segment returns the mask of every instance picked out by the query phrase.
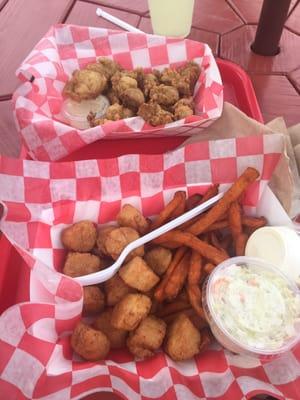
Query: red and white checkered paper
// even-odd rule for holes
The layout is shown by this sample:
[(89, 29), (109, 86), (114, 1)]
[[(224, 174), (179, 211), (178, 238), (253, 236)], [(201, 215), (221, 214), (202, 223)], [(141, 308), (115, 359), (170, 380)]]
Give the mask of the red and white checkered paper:
[[(154, 137), (180, 135), (191, 135), (206, 127), (215, 119), (221, 115), (223, 103), (223, 88), (217, 65), (209, 46), (203, 43), (185, 39), (174, 39), (147, 34), (69, 25), (54, 25), (36, 46), (18, 69), (17, 74), (20, 79), (28, 80), (17, 89), (13, 97), (16, 123), (31, 158), (36, 160), (51, 161), (60, 159), (88, 144), (100, 139)], [(84, 130), (78, 130), (61, 121), (60, 113), (63, 100), (62, 93), (64, 85), (74, 70), (85, 67), (88, 63), (95, 62), (101, 55), (119, 62), (124, 68), (131, 69), (142, 67), (148, 70), (155, 68), (161, 70), (168, 66), (177, 67), (192, 59), (200, 65), (202, 71), (195, 88), (194, 96), (197, 115), (155, 128), (148, 124), (140, 117), (135, 117)], [(30, 81), (33, 76), (35, 81)]]
[(88, 219), (101, 224), (113, 221), (122, 204), (130, 203), (136, 206), (147, 216), (155, 215), (164, 207), (176, 190), (186, 190), (188, 194), (204, 191), (211, 183), (221, 183), (221, 190), (225, 190), (249, 165), (260, 170), (261, 180), (254, 183), (244, 196), (244, 206), (254, 209), (278, 161), (283, 148), (282, 135), (274, 134), (191, 144), (164, 155), (129, 155), (107, 160), (96, 160), (56, 163), (0, 158), (0, 198), (5, 208), (5, 212), (0, 228), (24, 258), (30, 270), (30, 302), (15, 305), (4, 312), (0, 318), (0, 399), (76, 399), (97, 391), (112, 391), (130, 400), (162, 399), (166, 400), (183, 399), (215, 399), (242, 400), (260, 393), (270, 394), (280, 399), (300, 399), (299, 365), (300, 355), (299, 348), (267, 363), (230, 353), (215, 343), (207, 350), (193, 359), (185, 362), (174, 362), (161, 351), (149, 360), (137, 361), (125, 350), (111, 352), (104, 362), (84, 362), (72, 353), (69, 342), (69, 335), (80, 317), (82, 306), (82, 294), (80, 285), (70, 278), (59, 273), (65, 256), (59, 239), (61, 230), (67, 225), (83, 219)]

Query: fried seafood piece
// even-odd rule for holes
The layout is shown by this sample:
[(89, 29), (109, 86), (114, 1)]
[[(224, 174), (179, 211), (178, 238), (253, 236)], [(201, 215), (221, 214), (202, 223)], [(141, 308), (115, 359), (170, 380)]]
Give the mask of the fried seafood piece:
[(153, 288), (159, 281), (160, 279), (146, 263), (141, 257), (135, 257), (120, 268), (119, 273), (120, 276), (127, 285), (142, 292), (147, 292)]
[(143, 75), (142, 79), (140, 80), (139, 85), (142, 90), (147, 98), (148, 98), (151, 90), (152, 89), (159, 85), (158, 70), (156, 74), (155, 71), (152, 73), (148, 73)]
[(123, 299), (126, 295), (135, 292), (133, 291), (135, 290), (130, 287), (120, 278), (119, 274), (115, 274), (115, 275), (104, 283), (104, 289), (106, 296), (106, 302), (108, 306), (113, 306)]
[(122, 102), (124, 106), (136, 112), (140, 106), (141, 105), (145, 102), (145, 98), (143, 92), (138, 88), (128, 88), (122, 93), (120, 97)]
[(132, 110), (118, 103), (114, 103), (108, 107), (106, 113), (103, 118), (97, 118), (97, 117), (96, 113), (90, 112), (87, 117), (87, 119), (91, 127), (94, 127), (108, 122), (115, 121), (132, 117), (134, 114)]
[(105, 57), (100, 57), (97, 61), (96, 63), (92, 63), (86, 66), (87, 69), (93, 70), (104, 75), (108, 81), (116, 72), (123, 70), (122, 69), (122, 67), (116, 62)]
[(145, 217), (143, 216), (141, 212), (131, 205), (129, 204), (125, 204), (120, 211), (117, 216), (117, 223), (121, 226), (126, 227), (130, 227), (138, 231), (142, 235), (146, 233), (149, 227), (149, 224)]
[(129, 337), (127, 340), (127, 346), (130, 352), (134, 355), (139, 358), (147, 358), (153, 356), (155, 351), (159, 349), (163, 342), (166, 332), (166, 323), (162, 320), (154, 316), (148, 316), (142, 321), (135, 331), (129, 333)]
[(91, 99), (95, 98), (99, 95), (106, 89), (107, 81), (106, 77), (102, 74), (93, 70), (85, 69), (74, 71), (72, 77), (66, 84), (63, 90), (63, 94), (69, 97), (78, 102), (85, 99)]
[[(121, 227), (110, 231), (107, 235), (104, 244), (105, 249), (108, 255), (110, 255), (115, 261), (119, 256), (120, 254), (127, 245), (131, 242), (139, 238), (139, 235), (137, 231), (131, 228), (125, 227)], [(144, 256), (144, 246), (140, 246), (134, 250), (128, 255), (126, 259), (127, 261), (131, 259), (136, 256)]]
[(167, 333), (165, 345), (165, 350), (168, 355), (175, 361), (179, 361), (186, 360), (191, 358), (199, 352), (201, 341), (201, 335), (189, 318), (183, 313), (174, 320), (168, 328)]
[(160, 276), (163, 275), (166, 271), (172, 259), (172, 253), (170, 250), (160, 246), (156, 246), (150, 250), (145, 254), (144, 258), (146, 262), (152, 269), (156, 274)]
[(111, 323), (115, 328), (131, 331), (135, 329), (144, 318), (149, 314), (151, 307), (151, 302), (150, 298), (142, 294), (127, 294), (121, 301), (115, 305), (112, 312)]
[(117, 226), (113, 225), (109, 225), (107, 226), (102, 227), (98, 230), (98, 234), (96, 244), (97, 248), (101, 254), (105, 256), (109, 256), (109, 254), (108, 254), (104, 244), (108, 234), (113, 230), (117, 228)]
[(138, 88), (137, 75), (138, 74), (134, 71), (126, 71), (121, 72), (117, 72), (111, 77), (112, 89), (114, 90), (118, 97), (120, 97), (124, 91), (130, 88)]
[(105, 359), (110, 349), (110, 344), (109, 340), (106, 335), (102, 332), (91, 327), (87, 325), (82, 322), (79, 322), (72, 334), (71, 339), (71, 346), (76, 353), (86, 360), (93, 361)]
[(191, 61), (186, 64), (178, 69), (178, 71), (182, 77), (186, 78), (189, 80), (190, 88), (191, 92), (193, 93), (196, 83), (200, 75), (200, 68), (198, 64), (192, 61)]
[(171, 106), (175, 104), (179, 99), (179, 95), (178, 91), (175, 87), (167, 85), (161, 84), (161, 85), (153, 87), (150, 91), (150, 98), (152, 101), (157, 103), (163, 106)]
[(154, 102), (148, 102), (150, 103), (145, 103), (141, 105), (138, 111), (138, 115), (144, 119), (147, 122), (153, 126), (156, 126), (169, 123), (173, 121), (173, 116), (170, 112), (166, 111), (158, 104)]
[(91, 314), (100, 312), (104, 309), (105, 305), (105, 298), (103, 293), (99, 287), (97, 286), (85, 286), (87, 287), (83, 287), (83, 310), (84, 314)]
[(194, 107), (193, 98), (191, 97), (187, 98), (183, 98), (176, 102), (176, 103), (173, 108), (174, 112), (175, 119), (179, 120), (180, 119), (186, 118), (186, 117), (194, 114)]
[(116, 103), (120, 104), (121, 102), (121, 101), (116, 93), (113, 89), (109, 89), (106, 95), (111, 105), (115, 104)]
[(97, 231), (95, 225), (90, 221), (80, 221), (64, 229), (61, 234), (61, 240), (63, 245), (66, 249), (75, 251), (76, 252), (87, 252), (91, 250), (94, 246), (96, 241), (97, 235)]
[(106, 335), (110, 342), (110, 347), (113, 349), (118, 349), (126, 346), (126, 340), (128, 333), (126, 330), (119, 329), (112, 326), (111, 321), (112, 309), (110, 308), (100, 314), (94, 322), (93, 325), (94, 328), (101, 331)]
[(77, 277), (92, 273), (97, 272), (102, 269), (101, 259), (98, 256), (87, 253), (69, 252), (66, 258), (64, 266), (62, 271), (65, 275), (73, 277)]

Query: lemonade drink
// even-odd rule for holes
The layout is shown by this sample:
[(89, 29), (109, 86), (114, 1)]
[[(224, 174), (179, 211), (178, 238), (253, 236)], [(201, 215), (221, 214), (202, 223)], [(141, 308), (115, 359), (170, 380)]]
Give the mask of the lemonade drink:
[(194, 5), (194, 0), (148, 0), (151, 18), (152, 27), (155, 34), (167, 36), (180, 37), (185, 37), (189, 35), (191, 27)]

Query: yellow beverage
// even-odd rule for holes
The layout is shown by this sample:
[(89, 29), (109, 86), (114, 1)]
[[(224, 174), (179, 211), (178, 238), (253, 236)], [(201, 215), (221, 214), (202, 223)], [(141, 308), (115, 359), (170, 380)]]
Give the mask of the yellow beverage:
[(152, 27), (155, 34), (167, 36), (180, 37), (185, 37), (189, 35), (191, 28), (194, 4), (194, 0), (148, 0), (151, 18)]

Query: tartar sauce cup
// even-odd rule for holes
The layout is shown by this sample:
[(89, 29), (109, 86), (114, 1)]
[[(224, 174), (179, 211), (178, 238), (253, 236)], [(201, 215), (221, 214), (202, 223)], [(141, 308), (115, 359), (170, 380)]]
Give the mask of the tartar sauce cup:
[(261, 259), (246, 257), (235, 257), (227, 260), (217, 266), (203, 284), (202, 299), (206, 317), (215, 338), (227, 349), (235, 353), (253, 356), (262, 359), (274, 358), (291, 349), (300, 341), (300, 292), (295, 283), (273, 265)]

